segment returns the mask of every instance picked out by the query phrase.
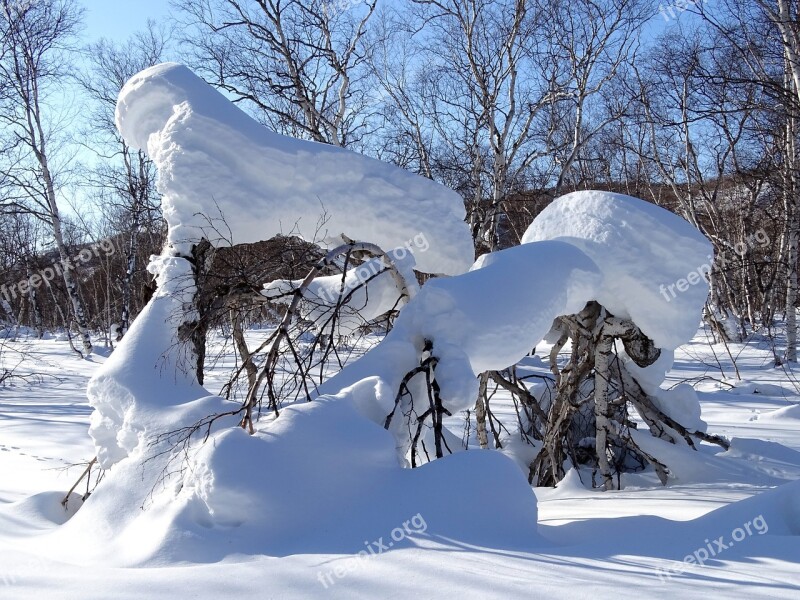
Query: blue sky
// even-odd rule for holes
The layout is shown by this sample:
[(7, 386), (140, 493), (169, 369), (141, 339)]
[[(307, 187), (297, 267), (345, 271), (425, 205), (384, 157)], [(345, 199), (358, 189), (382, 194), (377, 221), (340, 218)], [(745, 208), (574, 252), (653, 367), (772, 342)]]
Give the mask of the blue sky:
[(149, 17), (157, 21), (166, 18), (169, 12), (169, 6), (167, 0), (79, 0), (80, 4), (86, 9), (84, 34), (88, 41), (93, 41), (101, 37), (105, 37), (120, 41), (126, 39), (132, 34), (143, 29)]

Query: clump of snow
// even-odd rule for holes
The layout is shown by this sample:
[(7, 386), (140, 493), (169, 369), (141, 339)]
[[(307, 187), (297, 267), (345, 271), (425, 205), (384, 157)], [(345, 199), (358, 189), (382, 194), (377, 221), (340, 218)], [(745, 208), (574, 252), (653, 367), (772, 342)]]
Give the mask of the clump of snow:
[(658, 390), (653, 399), (654, 404), (665, 414), (691, 431), (706, 432), (707, 424), (701, 417), (701, 407), (697, 393), (690, 384), (680, 384), (669, 390)]
[(673, 365), (674, 359), (674, 350), (662, 350), (660, 355), (654, 363), (647, 367), (639, 367), (627, 354), (621, 347), (616, 350), (618, 355), (623, 362), (626, 368), (634, 377), (646, 393), (652, 396), (658, 395), (661, 391), (660, 386)]
[(555, 317), (578, 312), (597, 294), (601, 280), (598, 268), (584, 253), (564, 242), (545, 242), (511, 248), (482, 256), (470, 272), (458, 277), (433, 280), (424, 286), (413, 303), (404, 310), (389, 337), (399, 337), (418, 342), (423, 337), (432, 340), (435, 348), (445, 343), (461, 349), (467, 356), (474, 374), (508, 367), (527, 355), (549, 330)]
[[(433, 343), (432, 352), (439, 360), (435, 373), (444, 405), (453, 414), (471, 406), (477, 394), (477, 382), (475, 376), (486, 370), (499, 370), (514, 364), (528, 354), (549, 330), (555, 317), (578, 312), (595, 296), (600, 284), (600, 273), (595, 264), (580, 250), (564, 242), (553, 241), (522, 245), (481, 257), (470, 271), (460, 276), (429, 281), (399, 315), (393, 328), (380, 345), (322, 385), (319, 392), (332, 394), (374, 376), (369, 388), (375, 390), (374, 405), (363, 400), (357, 404), (363, 414), (378, 424), (383, 425), (387, 415), (394, 409), (397, 391), (404, 376), (419, 365), (426, 339)], [(392, 423), (399, 444), (398, 449), (402, 459), (407, 448), (402, 444), (409, 434), (399, 418)], [(398, 414), (409, 412), (404, 404)]]
[[(757, 538), (762, 535), (779, 536), (800, 536), (800, 481), (794, 481), (716, 510), (692, 522), (701, 539), (703, 532), (719, 534), (729, 529), (725, 525), (732, 524), (745, 528), (739, 541), (746, 544), (752, 536)], [(749, 529), (745, 527), (745, 523), (753, 525)], [(773, 538), (772, 543), (777, 543)]]
[(585, 497), (590, 496), (592, 493), (581, 479), (579, 470), (573, 467), (567, 470), (563, 479), (556, 484), (555, 490), (548, 495), (548, 498), (575, 497), (573, 496)]
[(391, 367), (393, 371), (401, 372), (406, 366), (394, 368), (395, 361), (377, 355), (394, 353), (397, 347), (418, 349), (416, 354), (409, 352), (407, 358), (417, 360), (426, 339), (433, 342), (433, 353), (441, 358), (447, 356), (449, 350), (454, 358), (466, 359), (471, 377), (486, 370), (506, 368), (527, 355), (549, 330), (556, 316), (577, 312), (595, 295), (600, 282), (600, 275), (596, 266), (585, 254), (568, 244), (560, 242), (544, 242), (510, 248), (481, 257), (469, 272), (457, 277), (436, 279), (428, 282), (402, 312), (384, 342), (326, 385), (326, 389), (333, 389), (344, 380), (364, 375), (371, 368), (373, 374), (388, 371), (381, 364)]
[(781, 386), (762, 382), (757, 382), (734, 379), (730, 379), (727, 383), (731, 386), (728, 390), (729, 393), (736, 395), (742, 395), (757, 394), (767, 396), (772, 396), (784, 398), (793, 393)]
[[(183, 65), (167, 63), (148, 68), (131, 78), (119, 94), (115, 118), (121, 134), (131, 147), (144, 149), (157, 166), (163, 212), (169, 226), (168, 243), (182, 255), (188, 255), (191, 245), (204, 237), (216, 245), (254, 242), (294, 230), (307, 239), (344, 233), (351, 238), (375, 243), (385, 249), (408, 247), (415, 253), (418, 270), (430, 273), (457, 274), (467, 270), (474, 252), (461, 197), (450, 189), (392, 165), (347, 150), (318, 143), (294, 139), (272, 132), (251, 118)], [(411, 243), (414, 239), (426, 239), (424, 250)], [(326, 218), (323, 231), (317, 231), (322, 217)]]
[[(413, 269), (415, 264), (413, 254), (401, 248), (387, 252), (389, 261), (382, 257), (371, 259), (349, 270), (344, 274), (317, 277), (306, 288), (300, 308), (301, 317), (321, 328), (330, 323), (338, 309), (335, 322), (339, 334), (346, 335), (352, 333), (366, 322), (370, 322), (391, 310), (398, 310), (408, 301), (389, 269), (396, 267), (404, 282), (408, 296), (414, 296), (419, 288)], [(275, 280), (264, 285), (262, 295), (274, 301), (287, 304), (291, 302), (293, 292), (301, 286), (303, 280)]]
[(758, 415), (758, 421), (769, 421), (778, 422), (786, 420), (786, 422), (790, 424), (794, 421), (800, 421), (800, 404), (794, 404), (779, 409)]
[(697, 273), (712, 263), (712, 245), (698, 230), (682, 218), (660, 207), (629, 196), (600, 191), (582, 191), (568, 194), (556, 199), (537, 216), (522, 238), (523, 243), (557, 239), (582, 249), (598, 266), (603, 275), (603, 284), (594, 299), (616, 316), (630, 319), (662, 349), (673, 349), (690, 340), (694, 335), (708, 292), (707, 281)]

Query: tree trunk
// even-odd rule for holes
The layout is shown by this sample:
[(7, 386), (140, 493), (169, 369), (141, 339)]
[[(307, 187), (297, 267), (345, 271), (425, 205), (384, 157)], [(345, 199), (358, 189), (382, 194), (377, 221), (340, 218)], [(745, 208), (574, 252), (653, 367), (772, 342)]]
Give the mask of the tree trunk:
[(479, 382), (479, 388), (478, 397), (476, 401), (475, 409), (477, 438), (481, 449), (488, 449), (488, 439), (486, 423), (486, 418), (487, 414), (486, 407), (487, 389), (489, 373), (485, 372), (480, 375)]
[(34, 104), (28, 108), (30, 118), (36, 123), (36, 130), (31, 126), (32, 141), (36, 141), (36, 134), (38, 133), (38, 144), (34, 143), (35, 155), (41, 169), (41, 175), (45, 188), (46, 198), (50, 214), (50, 220), (62, 267), (62, 274), (69, 299), (72, 305), (72, 311), (82, 343), (84, 355), (89, 355), (92, 351), (92, 346), (84, 304), (80, 295), (78, 284), (72, 271), (74, 267), (71, 262), (63, 237), (62, 223), (56, 197), (55, 187), (50, 169), (39, 112), (38, 97), (34, 97)]
[(600, 475), (602, 479), (602, 488), (606, 490), (613, 489), (613, 480), (607, 450), (609, 435), (610, 412), (609, 391), (610, 366), (613, 344), (613, 337), (606, 335), (602, 335), (596, 347), (594, 361), (595, 374), (594, 383), (595, 416), (596, 428), (595, 445)]
[[(786, 217), (787, 261), (787, 279), (785, 313), (786, 317), (787, 343), (785, 358), (788, 362), (797, 362), (797, 334), (796, 307), (798, 291), (798, 275), (797, 271), (798, 255), (798, 243), (800, 239), (800, 230), (798, 210), (796, 197), (797, 191), (796, 179), (794, 170), (796, 157), (795, 135), (796, 135), (794, 119), (790, 114), (787, 119), (785, 147), (784, 187), (783, 194)], [(793, 80), (787, 77), (787, 84), (790, 85)]]
[(206, 347), (208, 327), (208, 322), (206, 316), (207, 311), (200, 301), (209, 259), (209, 254), (212, 248), (211, 243), (204, 239), (192, 248), (192, 260), (196, 289), (194, 295), (194, 308), (197, 320), (190, 324), (191, 328), (190, 337), (196, 360), (196, 376), (199, 384), (204, 385), (204, 365), (206, 354)]
[(244, 331), (241, 312), (235, 308), (231, 308), (230, 315), (232, 330), (232, 336), (246, 372), (248, 381), (248, 389), (250, 389), (255, 385), (258, 374), (258, 370), (252, 359), (252, 354), (248, 348), (244, 335)]

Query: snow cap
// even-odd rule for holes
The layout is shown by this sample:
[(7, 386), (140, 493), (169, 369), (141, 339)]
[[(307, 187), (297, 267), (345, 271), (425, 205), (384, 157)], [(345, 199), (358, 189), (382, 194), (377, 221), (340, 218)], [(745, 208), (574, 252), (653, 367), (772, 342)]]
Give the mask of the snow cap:
[(603, 283), (596, 300), (616, 316), (630, 319), (662, 349), (673, 349), (691, 340), (696, 331), (709, 288), (703, 272), (709, 272), (713, 257), (712, 246), (699, 230), (679, 216), (658, 206), (630, 196), (601, 191), (579, 191), (559, 197), (539, 214), (523, 236), (522, 243), (556, 239), (571, 244), (581, 249), (596, 263), (603, 275)]
[(475, 254), (461, 196), (444, 186), (400, 168), (345, 149), (279, 135), (260, 124), (182, 64), (164, 63), (147, 69), (130, 78), (119, 94), (115, 122), (128, 145), (145, 150), (158, 168), (157, 188), (162, 195), (162, 207), (169, 227), (168, 242), (183, 255), (203, 236), (217, 246), (260, 241), (281, 233), (296, 233), (310, 241), (344, 233), (350, 238), (376, 243), (386, 250), (404, 247), (414, 255), (418, 271), (451, 275), (467, 271)]

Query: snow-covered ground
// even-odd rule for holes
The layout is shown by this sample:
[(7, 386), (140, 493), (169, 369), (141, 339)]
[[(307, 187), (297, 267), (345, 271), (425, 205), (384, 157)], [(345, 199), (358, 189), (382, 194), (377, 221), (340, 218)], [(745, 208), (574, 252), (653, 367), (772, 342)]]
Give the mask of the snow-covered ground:
[[(362, 544), (332, 541), (325, 553), (291, 553), (282, 556), (234, 555), (217, 548), (224, 561), (167, 562), (134, 568), (119, 568), (85, 563), (68, 544), (39, 547), (34, 540), (68, 518), (57, 503), (84, 467), (72, 465), (91, 459), (95, 449), (87, 433), (90, 413), (85, 391), (88, 379), (104, 360), (102, 353), (85, 362), (72, 355), (65, 340), (11, 342), (13, 348), (25, 351), (25, 368), (37, 370), (37, 379), (0, 389), (0, 598), (215, 598), (238, 597), (293, 598), (399, 598), (620, 597), (700, 597), (714, 593), (725, 598), (796, 598), (800, 592), (800, 395), (796, 372), (772, 366), (772, 354), (765, 344), (730, 345), (743, 380), (738, 380), (724, 345), (709, 346), (702, 330), (690, 344), (680, 347), (664, 388), (687, 381), (698, 391), (708, 431), (733, 439), (729, 452), (704, 444), (699, 452), (676, 448), (669, 462), (677, 479), (663, 488), (652, 474), (627, 476), (623, 490), (602, 492), (585, 489), (573, 471), (557, 489), (537, 489), (539, 534), (520, 544), (519, 536), (484, 548), (437, 535), (441, 509), (399, 496), (398, 505), (414, 507), (390, 529), (374, 531)], [(312, 532), (319, 515), (303, 510), (320, 504), (298, 499), (296, 521), (307, 525), (306, 537), (326, 539), (326, 531)], [(480, 497), (484, 510), (505, 511), (506, 496), (488, 488)], [(144, 528), (138, 538), (125, 541), (141, 553), (156, 543)], [(217, 391), (225, 376), (225, 360), (212, 369), (208, 389)], [(323, 521), (348, 523), (359, 517), (344, 511)], [(347, 478), (331, 473), (332, 485), (347, 485)], [(253, 345), (268, 332), (251, 331)], [(357, 499), (360, 507), (370, 507), (372, 497)], [(463, 522), (465, 534), (481, 523)], [(504, 412), (501, 399), (493, 401), (500, 415)], [(689, 556), (703, 566), (683, 562)]]
[[(473, 246), (457, 194), (405, 171), (341, 149), (285, 138), (258, 125), (185, 67), (167, 63), (141, 72), (121, 90), (116, 124), (129, 144), (147, 151), (159, 170), (158, 186), (169, 231), (167, 248), (147, 268), (157, 277), (158, 289), (113, 354), (99, 352), (86, 361), (76, 359), (62, 340), (9, 342), (3, 360), (24, 361), (19, 373), (37, 370), (33, 377), (0, 390), (0, 598), (291, 597), (503, 598), (514, 597), (691, 597), (717, 592), (724, 597), (795, 597), (800, 591), (800, 403), (800, 387), (791, 371), (771, 367), (773, 354), (758, 344), (710, 347), (701, 333), (688, 345), (708, 291), (700, 273), (712, 250), (702, 235), (679, 217), (641, 200), (605, 192), (580, 192), (558, 198), (535, 219), (520, 246), (482, 256), (467, 273)], [(297, 220), (298, 229), (319, 238), (298, 220), (311, 214), (324, 200), (330, 244), (357, 238), (377, 243), (390, 252), (409, 251), (420, 271), (456, 275), (429, 281), (407, 304), (386, 337), (368, 354), (319, 386), (319, 398), (282, 407), (280, 416), (242, 421), (240, 406), (217, 395), (232, 364), (231, 356), (213, 359), (205, 385), (199, 385), (180, 339), (181, 326), (192, 321), (193, 284), (190, 250), (212, 228), (215, 209), (225, 217), (226, 243), (258, 240)], [(524, 360), (523, 369), (546, 369), (538, 358), (524, 358), (561, 315), (574, 315), (594, 299), (612, 313), (593, 317), (604, 344), (638, 327), (662, 352), (619, 352), (661, 410), (691, 427), (731, 439), (729, 450), (705, 444), (695, 451), (632, 427), (625, 429), (652, 464), (669, 466), (669, 485), (663, 488), (652, 471), (622, 476), (621, 492), (586, 489), (592, 473), (571, 470), (555, 489), (532, 490), (514, 462), (531, 449), (508, 438), (503, 451), (461, 451), (410, 470), (426, 441), (458, 449), (458, 412), (471, 406), (477, 394), (476, 374)], [(105, 478), (83, 505), (77, 493), (64, 510), (59, 500), (94, 454)], [(420, 416), (406, 375), (422, 364), (435, 371), (435, 398)], [(604, 463), (608, 422), (598, 399), (597, 456), (605, 487), (615, 487)], [(379, 294), (368, 284), (363, 300), (392, 307), (405, 284), (398, 280)], [(452, 413), (449, 431), (434, 441), (414, 425)], [(491, 406), (515, 430), (510, 399), (497, 395)], [(330, 280), (324, 297), (341, 295), (344, 285)], [(342, 281), (348, 289), (363, 279), (356, 271)], [(248, 332), (255, 348), (267, 331)], [(675, 367), (664, 379), (677, 347)]]

